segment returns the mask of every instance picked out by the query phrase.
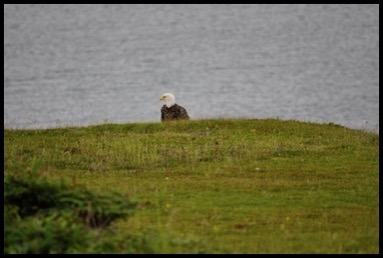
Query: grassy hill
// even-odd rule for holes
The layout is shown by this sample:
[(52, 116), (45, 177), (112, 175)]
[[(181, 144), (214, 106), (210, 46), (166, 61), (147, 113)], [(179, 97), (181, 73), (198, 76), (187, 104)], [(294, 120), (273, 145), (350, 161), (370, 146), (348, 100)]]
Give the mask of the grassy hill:
[(332, 124), (319, 124), (271, 119), (216, 119), (164, 123), (105, 124), (96, 126), (39, 130), (4, 130), (4, 167), (6, 175), (34, 170), (50, 180), (63, 180), (71, 187), (82, 187), (100, 194), (110, 190), (119, 192), (136, 201), (138, 205), (133, 215), (126, 219), (119, 219), (112, 223), (113, 234), (112, 249), (77, 249), (77, 252), (103, 252), (126, 253), (130, 252), (169, 253), (378, 253), (379, 227), (379, 163), (379, 135)]

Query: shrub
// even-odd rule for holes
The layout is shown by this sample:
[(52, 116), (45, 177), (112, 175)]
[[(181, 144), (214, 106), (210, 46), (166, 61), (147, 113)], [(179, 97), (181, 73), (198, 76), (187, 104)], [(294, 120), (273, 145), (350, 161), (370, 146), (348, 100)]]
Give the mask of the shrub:
[(63, 253), (84, 252), (80, 250), (88, 250), (96, 243), (101, 246), (106, 246), (100, 241), (93, 241), (108, 232), (99, 231), (91, 232), (96, 228), (102, 229), (109, 226), (111, 222), (119, 218), (125, 218), (132, 214), (137, 203), (125, 198), (122, 194), (114, 192), (107, 192), (102, 195), (95, 194), (84, 188), (78, 187), (70, 188), (62, 182), (52, 181), (40, 175), (36, 172), (27, 172), (29, 173), (7, 175), (4, 180), (4, 253)]
[(79, 251), (89, 245), (90, 236), (85, 230), (83, 225), (75, 222), (75, 216), (69, 212), (55, 211), (44, 215), (26, 217), (16, 223), (9, 224), (5, 224), (4, 239), (4, 253), (23, 253), (27, 254), (50, 253), (67, 253)]

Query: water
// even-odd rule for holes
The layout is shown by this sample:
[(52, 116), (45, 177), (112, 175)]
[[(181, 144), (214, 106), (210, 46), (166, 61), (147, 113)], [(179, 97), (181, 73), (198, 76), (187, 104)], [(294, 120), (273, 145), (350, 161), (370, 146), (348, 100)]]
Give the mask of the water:
[(178, 103), (187, 109), (192, 119), (215, 118), (275, 118), (323, 123), (336, 123), (352, 128), (379, 131), (379, 5), (129, 5), (20, 5), (6, 4), (4, 8), (4, 127), (9, 128), (44, 128), (105, 123), (159, 122), (161, 103), (157, 100), (163, 92), (173, 92)]

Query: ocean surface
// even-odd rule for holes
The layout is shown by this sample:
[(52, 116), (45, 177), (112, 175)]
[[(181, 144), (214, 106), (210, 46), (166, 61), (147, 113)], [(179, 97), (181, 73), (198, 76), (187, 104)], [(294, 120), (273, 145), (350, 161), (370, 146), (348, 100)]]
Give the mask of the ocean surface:
[(132, 4), (121, 5), (115, 4), (98, 5), (74, 4), (29, 5), (4, 4), (4, 128), (46, 128), (70, 126), (82, 126), (105, 123), (160, 122), (160, 95), (171, 91), (176, 97), (177, 103), (186, 108), (192, 119), (219, 118), (272, 118), (344, 125), (351, 128), (378, 131), (379, 127), (379, 5), (266, 5), (200, 4), (196, 5)]

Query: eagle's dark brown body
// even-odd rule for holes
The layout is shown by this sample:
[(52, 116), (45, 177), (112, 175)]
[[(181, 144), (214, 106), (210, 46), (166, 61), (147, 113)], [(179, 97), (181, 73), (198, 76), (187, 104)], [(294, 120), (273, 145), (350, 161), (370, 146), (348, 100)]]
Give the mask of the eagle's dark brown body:
[(168, 108), (166, 105), (163, 105), (161, 109), (161, 120), (162, 122), (166, 121), (179, 120), (186, 120), (190, 119), (188, 115), (186, 110), (181, 106), (177, 104), (174, 104), (174, 105)]

